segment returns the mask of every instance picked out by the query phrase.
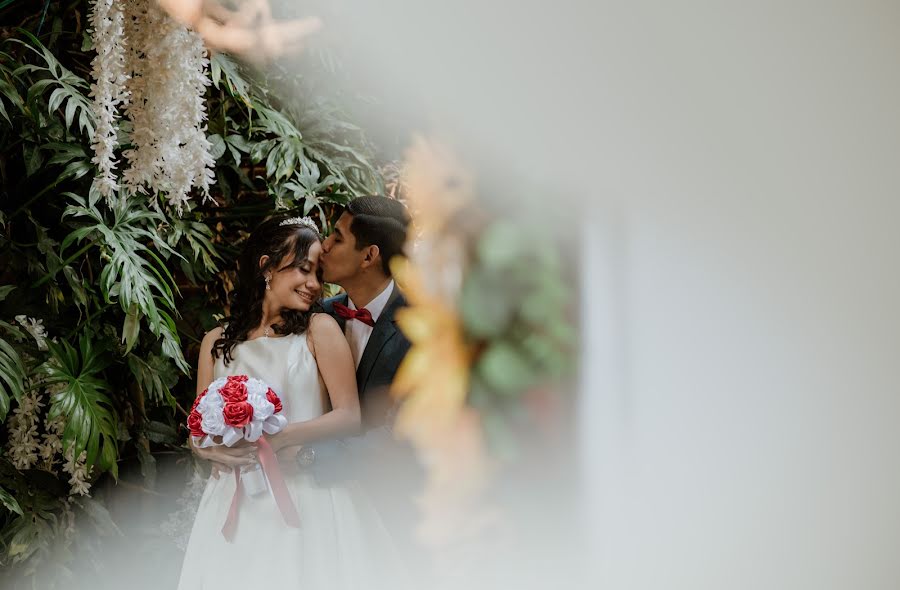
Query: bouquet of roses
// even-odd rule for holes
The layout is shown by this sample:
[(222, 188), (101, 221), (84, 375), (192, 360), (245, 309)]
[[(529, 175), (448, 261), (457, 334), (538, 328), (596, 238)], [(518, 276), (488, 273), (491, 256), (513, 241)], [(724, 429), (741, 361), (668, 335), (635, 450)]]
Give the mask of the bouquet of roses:
[[(276, 393), (261, 380), (242, 375), (217, 378), (196, 399), (188, 420), (188, 424), (194, 444), (200, 448), (223, 444), (230, 447), (242, 440), (257, 442), (263, 433), (274, 434), (282, 430), (287, 423), (287, 419), (282, 415), (282, 404)], [(221, 442), (217, 442), (213, 437), (221, 437)]]
[[(194, 445), (201, 448), (223, 444), (230, 447), (242, 440), (257, 443), (260, 465), (286, 523), (291, 526), (299, 526), (299, 518), (292, 503), (277, 462), (273, 449), (263, 435), (279, 433), (288, 423), (282, 412), (282, 404), (276, 393), (263, 381), (242, 374), (215, 379), (195, 400), (187, 423)], [(231, 541), (236, 529), (238, 508), (242, 496), (241, 469), (235, 468), (236, 489), (223, 531), (225, 538)]]

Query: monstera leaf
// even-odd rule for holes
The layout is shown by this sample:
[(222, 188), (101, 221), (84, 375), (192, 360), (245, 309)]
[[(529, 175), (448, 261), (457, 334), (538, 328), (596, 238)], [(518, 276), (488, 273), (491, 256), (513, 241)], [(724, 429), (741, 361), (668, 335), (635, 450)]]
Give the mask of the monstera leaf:
[(64, 445), (73, 445), (76, 458), (85, 449), (87, 453), (87, 465), (97, 464), (103, 470), (112, 470), (116, 475), (116, 419), (111, 401), (107, 394), (110, 388), (101, 373), (109, 363), (103, 350), (96, 347), (88, 333), (83, 333), (77, 350), (65, 341), (59, 343), (47, 342), (52, 356), (41, 368), (47, 376), (47, 383), (54, 392), (51, 399), (50, 418), (63, 415), (67, 421), (63, 435)]

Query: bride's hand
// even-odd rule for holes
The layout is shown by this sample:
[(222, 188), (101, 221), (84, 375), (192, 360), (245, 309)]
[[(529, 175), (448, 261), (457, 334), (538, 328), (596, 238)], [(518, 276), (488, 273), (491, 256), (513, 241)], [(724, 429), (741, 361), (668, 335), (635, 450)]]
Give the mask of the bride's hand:
[(225, 472), (234, 468), (255, 463), (257, 461), (256, 454), (256, 444), (243, 441), (231, 447), (220, 445), (203, 448), (194, 447), (194, 452), (202, 459), (208, 460), (213, 463), (213, 469), (212, 476), (217, 479), (220, 472)]

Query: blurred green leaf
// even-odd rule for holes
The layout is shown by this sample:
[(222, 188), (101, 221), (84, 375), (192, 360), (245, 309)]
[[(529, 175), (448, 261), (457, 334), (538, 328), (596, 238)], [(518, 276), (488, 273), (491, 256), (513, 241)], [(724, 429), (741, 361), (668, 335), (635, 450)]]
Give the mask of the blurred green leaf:
[(461, 317), (467, 333), (477, 338), (489, 338), (499, 336), (506, 328), (514, 315), (516, 302), (514, 297), (508, 295), (508, 286), (502, 275), (477, 268), (470, 271), (466, 276), (460, 296)]
[(480, 259), (484, 266), (490, 269), (495, 269), (510, 264), (517, 258), (523, 256), (522, 247), (522, 227), (510, 221), (499, 221), (490, 225), (478, 241), (477, 251)]
[(482, 355), (475, 366), (474, 370), (483, 381), (491, 388), (499, 393), (508, 395), (519, 394), (528, 386), (533, 383), (535, 376), (535, 370), (533, 366), (516, 347), (503, 340), (492, 343)]
[(140, 439), (137, 443), (138, 459), (140, 464), (141, 472), (143, 478), (146, 486), (151, 489), (155, 487), (156, 483), (157, 470), (156, 465), (156, 460), (150, 452), (146, 439)]
[(109, 512), (100, 502), (89, 497), (79, 497), (73, 501), (91, 520), (94, 525), (96, 531), (104, 535), (108, 535), (123, 536), (122, 532), (116, 524)]

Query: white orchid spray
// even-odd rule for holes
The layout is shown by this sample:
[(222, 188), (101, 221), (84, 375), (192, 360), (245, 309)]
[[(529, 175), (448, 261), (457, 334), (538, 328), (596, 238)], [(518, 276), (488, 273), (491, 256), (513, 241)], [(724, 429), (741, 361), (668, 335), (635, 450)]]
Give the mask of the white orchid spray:
[(8, 419), (7, 426), (9, 435), (7, 445), (8, 457), (15, 467), (20, 470), (32, 468), (38, 463), (40, 449), (38, 427), (40, 412), (44, 405), (37, 392), (31, 392), (23, 397)]
[[(99, 4), (112, 2), (119, 6), (123, 21), (122, 40), (124, 73), (124, 99), (115, 105), (123, 105), (131, 126), (130, 148), (122, 152), (129, 165), (122, 175), (122, 184), (133, 192), (164, 193), (172, 206), (181, 214), (188, 202), (190, 190), (197, 188), (206, 196), (214, 179), (213, 170), (215, 162), (210, 153), (211, 144), (206, 136), (206, 119), (205, 92), (210, 83), (208, 55), (200, 37), (170, 17), (151, 0), (95, 0), (95, 11)], [(95, 80), (112, 74), (94, 71)], [(103, 181), (106, 188), (110, 182)]]
[(108, 199), (117, 191), (118, 185), (115, 170), (118, 163), (115, 157), (115, 151), (118, 146), (117, 133), (117, 121), (120, 107), (127, 99), (126, 83), (128, 78), (125, 68), (125, 43), (124, 16), (121, 3), (117, 0), (95, 0), (90, 16), (91, 32), (96, 55), (92, 61), (93, 82), (90, 93), (93, 100), (92, 107), (97, 126), (91, 143), (95, 154), (91, 161), (98, 166), (99, 174), (95, 181), (102, 195)]
[(59, 415), (53, 418), (49, 418), (49, 413), (44, 422), (44, 433), (42, 437), (42, 444), (40, 448), (40, 456), (43, 461), (43, 468), (55, 474), (57, 473), (55, 466), (62, 456), (64, 451), (63, 440), (63, 435), (66, 424), (66, 420), (64, 415)]
[[(49, 412), (41, 412), (46, 405), (44, 399), (57, 393), (65, 386), (61, 384), (54, 384), (47, 387), (44, 393), (37, 389), (23, 396), (16, 408), (12, 411), (7, 419), (6, 425), (9, 436), (6, 446), (6, 456), (17, 469), (22, 470), (40, 467), (55, 474), (59, 473), (56, 465), (61, 464), (62, 471), (69, 476), (70, 496), (89, 496), (91, 485), (90, 476), (92, 469), (87, 467), (86, 462), (87, 454), (84, 450), (75, 458), (75, 444), (65, 445), (63, 439), (66, 422), (65, 416), (50, 417)], [(42, 422), (43, 413), (43, 434), (38, 427)]]
[(86, 465), (86, 451), (82, 451), (76, 459), (74, 452), (75, 444), (68, 447), (64, 452), (65, 462), (63, 466), (63, 471), (71, 476), (68, 481), (70, 485), (70, 496), (80, 495), (89, 497), (91, 484), (89, 479), (90, 471)]
[(49, 350), (46, 341), (48, 336), (42, 319), (31, 318), (23, 314), (15, 316), (15, 319), (35, 340), (38, 349), (44, 351)]

